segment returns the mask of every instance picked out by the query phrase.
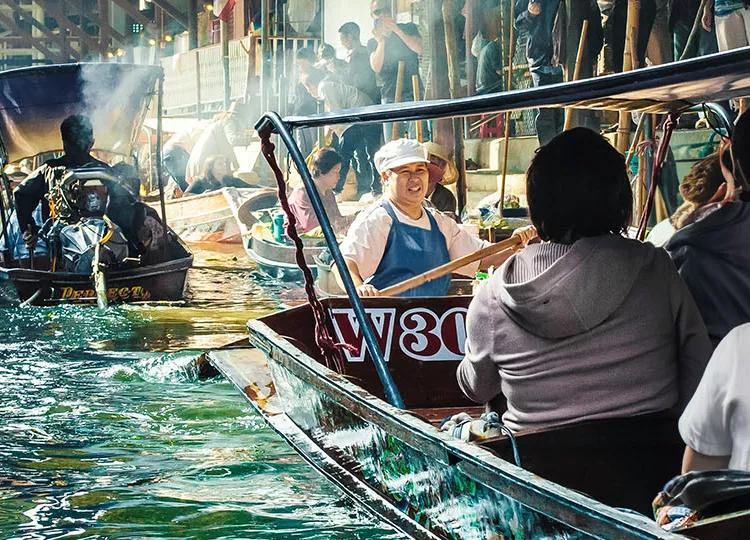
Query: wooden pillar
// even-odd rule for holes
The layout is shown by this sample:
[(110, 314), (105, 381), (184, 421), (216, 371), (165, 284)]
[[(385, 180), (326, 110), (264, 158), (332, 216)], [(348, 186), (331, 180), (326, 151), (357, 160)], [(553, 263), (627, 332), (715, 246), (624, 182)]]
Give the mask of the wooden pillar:
[(223, 18), (220, 22), (220, 36), (222, 61), (223, 83), (223, 98), (224, 110), (228, 110), (231, 98), (231, 93), (229, 63), (229, 45), (228, 24)]
[(189, 49), (194, 49), (198, 47), (198, 39), (197, 18), (198, 4), (197, 0), (188, 0), (187, 5), (187, 19), (188, 41)]
[[(457, 37), (455, 29), (455, 5), (453, 0), (444, 0), (442, 4), (442, 12), (444, 29), (450, 97), (454, 99), (460, 97), (461, 91), (458, 69), (457, 46)], [(464, 137), (464, 127), (462, 119), (458, 117), (452, 118), (453, 138), (452, 144), (453, 150), (453, 158), (458, 171), (458, 177), (456, 186), (457, 196), (457, 208), (459, 216), (466, 206), (467, 194), (463, 141)]]
[(474, 21), (475, 0), (465, 0), (465, 7), (466, 14), (465, 25), (465, 60), (467, 80), (467, 95), (474, 95), (476, 91), (476, 72), (474, 60), (471, 50), (473, 36), (476, 32)]
[[(637, 56), (638, 28), (640, 5), (640, 0), (628, 0), (628, 7), (626, 23), (626, 33), (623, 56), (623, 72), (631, 70), (637, 66)], [(617, 133), (617, 149), (623, 154), (628, 150), (630, 139), (630, 112), (620, 112)]]

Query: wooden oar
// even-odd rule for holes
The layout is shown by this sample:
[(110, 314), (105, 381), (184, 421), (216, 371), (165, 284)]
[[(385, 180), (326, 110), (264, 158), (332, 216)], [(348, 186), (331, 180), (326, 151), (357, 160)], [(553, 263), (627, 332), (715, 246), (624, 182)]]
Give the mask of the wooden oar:
[(514, 247), (522, 243), (520, 236), (513, 236), (507, 239), (450, 262), (386, 288), (380, 291), (380, 296), (394, 296), (402, 293), (428, 282), (443, 276), (466, 265), (489, 256)]

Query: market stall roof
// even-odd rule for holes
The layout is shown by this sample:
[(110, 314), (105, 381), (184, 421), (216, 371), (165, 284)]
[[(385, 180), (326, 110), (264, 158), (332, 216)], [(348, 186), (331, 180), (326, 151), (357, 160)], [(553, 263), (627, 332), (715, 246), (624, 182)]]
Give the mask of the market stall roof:
[[(357, 122), (403, 121), (465, 116), (541, 107), (563, 107), (574, 106), (578, 108), (657, 112), (679, 111), (700, 103), (722, 101), (750, 94), (750, 47), (622, 73), (554, 85), (462, 98), (372, 106), (311, 116), (290, 116), (283, 119), (288, 128), (298, 128)], [(257, 128), (263, 129), (262, 120)]]
[(130, 155), (155, 89), (156, 84), (163, 72), (158, 66), (111, 63), (81, 63), (40, 66), (0, 72), (0, 142), (5, 153), (5, 162), (11, 162), (45, 152), (62, 150), (59, 125), (70, 114), (86, 114), (91, 118), (95, 137), (95, 149), (123, 155)]

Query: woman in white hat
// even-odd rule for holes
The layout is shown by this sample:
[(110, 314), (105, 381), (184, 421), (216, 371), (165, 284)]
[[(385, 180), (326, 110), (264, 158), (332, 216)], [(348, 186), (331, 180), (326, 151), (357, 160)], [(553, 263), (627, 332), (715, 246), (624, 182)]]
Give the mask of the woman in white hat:
[[(374, 155), (374, 162), (383, 182), (383, 197), (358, 215), (341, 246), (341, 250), (360, 296), (378, 296), (380, 290), (483, 248), (489, 244), (460, 228), (452, 218), (424, 205), (429, 177), (427, 156), (424, 146), (413, 139), (397, 139), (386, 144)], [(446, 275), (406, 292), (402, 296), (441, 296), (447, 294), (451, 275)], [(459, 272), (472, 276), (477, 269), (501, 264), (511, 253), (507, 250), (462, 268)]]

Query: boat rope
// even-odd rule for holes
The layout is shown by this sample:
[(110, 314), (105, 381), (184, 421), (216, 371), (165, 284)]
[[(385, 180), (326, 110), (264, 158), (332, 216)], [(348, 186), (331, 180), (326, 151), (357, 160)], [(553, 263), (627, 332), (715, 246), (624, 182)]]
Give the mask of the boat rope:
[(315, 324), (315, 340), (328, 367), (340, 373), (344, 370), (339, 353), (344, 350), (356, 353), (357, 348), (349, 344), (336, 342), (331, 336), (327, 324), (327, 313), (324, 307), (317, 297), (314, 285), (314, 277), (305, 259), (303, 243), (296, 229), (297, 220), (289, 204), (286, 191), (286, 185), (283, 174), (276, 160), (275, 153), (275, 146), (270, 139), (270, 132), (261, 133), (261, 146), (262, 152), (273, 172), (277, 183), (279, 201), (287, 218), (286, 225), (286, 233), (295, 245), (295, 256), (296, 262), (303, 274), (305, 291), (314, 316)]
[(636, 238), (641, 241), (644, 240), (649, 218), (655, 202), (656, 190), (660, 181), (664, 163), (666, 159), (672, 134), (677, 124), (678, 113), (670, 113), (664, 121), (663, 130), (663, 135), (657, 147), (653, 163), (651, 179), (645, 207), (640, 219)]

